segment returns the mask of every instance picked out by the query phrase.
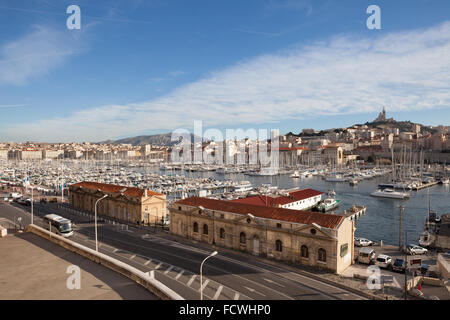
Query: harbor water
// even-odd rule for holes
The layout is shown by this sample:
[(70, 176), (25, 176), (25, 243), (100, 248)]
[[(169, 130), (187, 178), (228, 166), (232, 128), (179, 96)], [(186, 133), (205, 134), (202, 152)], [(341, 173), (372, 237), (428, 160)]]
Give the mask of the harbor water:
[(218, 180), (250, 181), (254, 187), (269, 183), (282, 189), (295, 188), (312, 188), (326, 193), (330, 188), (336, 192), (336, 198), (341, 200), (337, 213), (347, 209), (355, 204), (367, 206), (366, 214), (356, 220), (356, 227), (355, 236), (369, 239), (373, 241), (378, 241), (382, 240), (384, 244), (398, 245), (399, 239), (399, 221), (400, 211), (399, 206), (404, 206), (402, 218), (402, 241), (405, 242), (405, 225), (408, 243), (418, 244), (419, 236), (423, 229), (428, 212), (428, 199), (427, 194), (429, 190), (431, 209), (436, 210), (439, 214), (450, 213), (450, 185), (437, 185), (417, 191), (410, 191), (411, 197), (406, 200), (378, 198), (369, 195), (377, 189), (378, 184), (387, 182), (388, 176), (359, 181), (357, 186), (350, 186), (348, 182), (327, 182), (319, 176), (314, 176), (306, 178), (291, 178), (288, 174), (276, 176), (251, 176), (243, 174), (219, 174), (215, 172), (192, 172), (174, 171), (174, 174), (185, 175), (195, 178), (208, 177)]

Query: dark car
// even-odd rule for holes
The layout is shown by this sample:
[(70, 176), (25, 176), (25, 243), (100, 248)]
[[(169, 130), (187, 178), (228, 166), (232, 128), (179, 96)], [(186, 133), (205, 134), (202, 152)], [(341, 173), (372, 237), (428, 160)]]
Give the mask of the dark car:
[(396, 259), (392, 265), (392, 269), (393, 271), (398, 272), (404, 273), (406, 269), (406, 264), (404, 260), (402, 259)]

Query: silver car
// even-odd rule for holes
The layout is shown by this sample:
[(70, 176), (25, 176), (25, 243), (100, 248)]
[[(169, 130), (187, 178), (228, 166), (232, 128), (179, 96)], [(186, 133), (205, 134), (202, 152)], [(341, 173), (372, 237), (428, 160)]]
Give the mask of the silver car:
[(386, 269), (391, 268), (392, 264), (392, 259), (390, 256), (382, 254), (380, 254), (376, 259), (376, 265), (377, 265), (381, 268), (382, 268)]
[(368, 246), (373, 245), (373, 242), (367, 239), (363, 238), (355, 238), (355, 245), (357, 246), (364, 247)]
[(415, 245), (410, 244), (407, 248), (407, 253), (411, 255), (421, 254), (425, 254), (429, 251), (425, 248), (421, 247), (417, 245)]

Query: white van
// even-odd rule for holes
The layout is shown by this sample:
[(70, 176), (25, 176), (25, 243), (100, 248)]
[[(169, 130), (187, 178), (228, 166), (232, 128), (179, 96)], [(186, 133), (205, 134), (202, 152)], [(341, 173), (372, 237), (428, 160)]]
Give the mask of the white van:
[(373, 264), (375, 260), (375, 250), (369, 247), (364, 247), (360, 249), (359, 252), (357, 260), (360, 263), (369, 264)]

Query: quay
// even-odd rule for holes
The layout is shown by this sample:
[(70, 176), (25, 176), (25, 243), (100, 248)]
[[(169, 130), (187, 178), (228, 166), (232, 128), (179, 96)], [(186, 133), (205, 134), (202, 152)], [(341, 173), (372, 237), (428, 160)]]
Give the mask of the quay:
[(366, 206), (360, 205), (353, 205), (349, 210), (345, 210), (344, 212), (339, 214), (350, 220), (355, 220), (359, 218), (361, 216), (366, 213)]
[(412, 190), (416, 191), (429, 187), (439, 184), (439, 182), (437, 181), (432, 181), (432, 182), (421, 184), (423, 185), (417, 186), (412, 187)]

